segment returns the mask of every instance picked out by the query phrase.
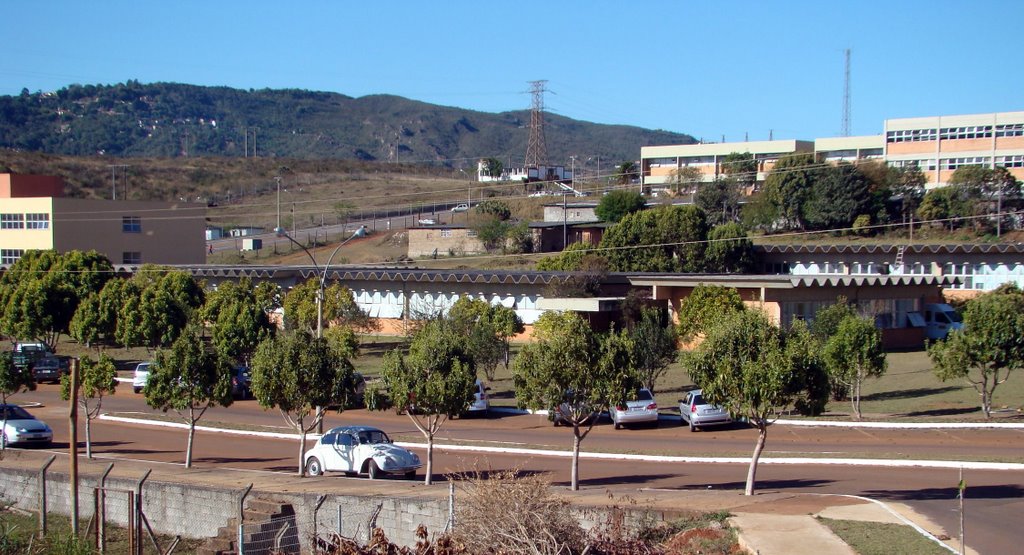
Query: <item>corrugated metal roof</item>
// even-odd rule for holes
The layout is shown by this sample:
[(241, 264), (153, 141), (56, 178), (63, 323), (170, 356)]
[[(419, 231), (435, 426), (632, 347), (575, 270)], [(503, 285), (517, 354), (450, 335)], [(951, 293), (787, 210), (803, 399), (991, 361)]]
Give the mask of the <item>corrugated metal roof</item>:
[(989, 253), (1012, 254), (1024, 254), (1024, 244), (1014, 243), (980, 244), (970, 243), (958, 244), (951, 243), (947, 244), (911, 244), (907, 245), (891, 244), (847, 244), (813, 245), (794, 244), (780, 245), (755, 245), (755, 251), (772, 254), (840, 254), (847, 253), (888, 254), (897, 252), (901, 247), (905, 248), (905, 253), (924, 254), (985, 254)]

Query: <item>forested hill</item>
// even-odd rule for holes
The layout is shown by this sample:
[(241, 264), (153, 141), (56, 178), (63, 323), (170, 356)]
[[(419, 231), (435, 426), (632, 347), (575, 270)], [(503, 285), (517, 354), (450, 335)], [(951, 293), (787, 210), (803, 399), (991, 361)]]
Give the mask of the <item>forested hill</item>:
[[(106, 155), (120, 157), (246, 156), (251, 155), (305, 158), (350, 158), (381, 161), (458, 163), (454, 165), (471, 166), (466, 160), (494, 156), (507, 163), (521, 164), (527, 148), (530, 117), (528, 110), (494, 114), (428, 104), (396, 96), (378, 95), (355, 98), (335, 93), (300, 90), (247, 90), (168, 83), (142, 84), (135, 81), (114, 85), (72, 85), (55, 92), (23, 92), (16, 96), (0, 96), (0, 147), (67, 155)], [(610, 164), (638, 159), (641, 146), (660, 144), (683, 144), (695, 142), (689, 135), (624, 126), (581, 122), (549, 113), (544, 115), (549, 163), (569, 165), (570, 155), (602, 158)]]

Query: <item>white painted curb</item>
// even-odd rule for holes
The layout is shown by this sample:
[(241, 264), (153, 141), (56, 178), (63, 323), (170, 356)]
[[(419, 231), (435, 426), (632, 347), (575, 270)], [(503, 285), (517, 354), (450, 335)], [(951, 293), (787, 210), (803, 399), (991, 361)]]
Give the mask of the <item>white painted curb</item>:
[[(796, 457), (761, 457), (758, 464), (799, 465), (869, 466), (909, 468), (925, 468), (1024, 471), (1024, 463), (1003, 463), (960, 461), (868, 459)], [(697, 457), (645, 455), (610, 453), (580, 452), (580, 458), (602, 460), (623, 460), (649, 462), (749, 464), (751, 459), (747, 457)], [(558, 457), (568, 458), (572, 456), (572, 451), (456, 445), (434, 444), (437, 450)], [(292, 433), (262, 432), (195, 426), (197, 431), (283, 439), (299, 439), (299, 435)], [(108, 421), (185, 429), (189, 427), (184, 423), (111, 416), (104, 414), (98, 418)], [(408, 448), (427, 449), (426, 443), (397, 442), (396, 444)], [(318, 438), (318, 434), (307, 434), (307, 438)]]

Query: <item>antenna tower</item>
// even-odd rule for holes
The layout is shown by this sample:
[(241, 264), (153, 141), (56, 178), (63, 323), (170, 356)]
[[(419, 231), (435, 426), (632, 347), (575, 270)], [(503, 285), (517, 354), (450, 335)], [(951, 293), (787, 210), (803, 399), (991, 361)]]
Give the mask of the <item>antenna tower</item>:
[(845, 49), (845, 76), (844, 85), (843, 108), (842, 121), (841, 136), (846, 137), (850, 136), (851, 114), (850, 83), (850, 67), (851, 49)]
[(526, 167), (539, 167), (547, 164), (547, 155), (544, 128), (544, 97), (546, 80), (530, 81), (532, 100), (531, 113), (530, 132), (525, 162)]

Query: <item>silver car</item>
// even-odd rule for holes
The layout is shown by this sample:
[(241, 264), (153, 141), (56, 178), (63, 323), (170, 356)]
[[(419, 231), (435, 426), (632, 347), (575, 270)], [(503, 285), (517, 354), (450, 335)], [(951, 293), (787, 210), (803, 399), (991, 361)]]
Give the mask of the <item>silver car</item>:
[(0, 404), (0, 420), (6, 420), (0, 441), (5, 447), (9, 445), (39, 445), (45, 447), (51, 444), (53, 436), (52, 429), (45, 423), (37, 419), (18, 405), (6, 404)]
[(646, 388), (640, 388), (632, 400), (626, 401), (624, 405), (613, 407), (608, 411), (614, 425), (615, 429), (620, 429), (623, 424), (654, 423), (656, 426), (658, 419), (658, 407), (650, 390)]
[(703, 397), (701, 389), (688, 392), (685, 398), (680, 400), (681, 423), (688, 423), (691, 433), (699, 428), (710, 425), (720, 425), (731, 424), (733, 420), (728, 412), (720, 406), (708, 404)]
[(142, 362), (137, 365), (134, 371), (132, 384), (134, 393), (141, 393), (148, 381), (151, 362)]

